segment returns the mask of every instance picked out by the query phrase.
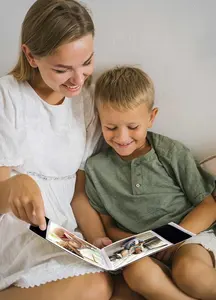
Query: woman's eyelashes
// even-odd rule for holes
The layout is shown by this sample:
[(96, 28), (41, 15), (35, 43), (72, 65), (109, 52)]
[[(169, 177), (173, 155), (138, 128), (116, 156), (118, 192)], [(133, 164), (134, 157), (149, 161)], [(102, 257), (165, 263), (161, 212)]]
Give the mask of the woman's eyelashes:
[[(63, 70), (53, 69), (53, 71), (59, 74), (62, 74), (67, 72), (68, 71), (70, 70), (68, 69)], [(92, 59), (90, 60), (89, 61), (84, 63), (83, 66), (88, 66), (92, 63)]]
[(92, 59), (90, 59), (90, 60), (84, 63), (83, 66), (87, 66), (91, 64), (92, 63)]

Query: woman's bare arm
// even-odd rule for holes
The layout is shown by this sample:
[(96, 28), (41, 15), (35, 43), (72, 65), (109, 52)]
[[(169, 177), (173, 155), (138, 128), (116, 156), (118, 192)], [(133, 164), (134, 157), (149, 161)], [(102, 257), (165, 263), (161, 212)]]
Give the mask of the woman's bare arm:
[(4, 182), (8, 179), (10, 178), (11, 170), (11, 168), (9, 167), (0, 167), (0, 214), (1, 214), (5, 213), (9, 211), (8, 195), (8, 191), (7, 190)]

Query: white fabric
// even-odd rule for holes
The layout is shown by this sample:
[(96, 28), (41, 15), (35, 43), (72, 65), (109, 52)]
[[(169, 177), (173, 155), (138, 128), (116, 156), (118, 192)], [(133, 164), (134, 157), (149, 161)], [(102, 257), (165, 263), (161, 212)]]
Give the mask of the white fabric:
[[(90, 92), (84, 91), (79, 95), (70, 100), (66, 98), (62, 104), (57, 106), (50, 105), (40, 98), (27, 82), (19, 84), (11, 75), (0, 78), (0, 166), (10, 166), (13, 170), (13, 175), (19, 173), (29, 174), (38, 184), (41, 190), (45, 206), (46, 216), (71, 231), (75, 230), (77, 226), (70, 204), (74, 191), (77, 170), (84, 168), (86, 158), (92, 153), (100, 135), (100, 130), (97, 125), (97, 117), (94, 113), (93, 101)], [(28, 225), (16, 218), (11, 214), (5, 214), (0, 219), (0, 290), (13, 284), (22, 287), (28, 287), (42, 284), (46, 282), (92, 272), (98, 272), (102, 270), (91, 266), (72, 256), (45, 241), (28, 230)]]

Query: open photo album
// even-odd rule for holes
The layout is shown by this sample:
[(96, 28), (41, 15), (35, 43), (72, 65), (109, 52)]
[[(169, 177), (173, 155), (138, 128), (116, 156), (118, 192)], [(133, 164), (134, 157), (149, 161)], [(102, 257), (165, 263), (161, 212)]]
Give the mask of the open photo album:
[(46, 218), (47, 226), (45, 231), (40, 230), (39, 227), (30, 226), (30, 230), (65, 251), (74, 256), (91, 264), (109, 271), (114, 271), (122, 268), (129, 264), (142, 258), (156, 253), (166, 248), (179, 243), (194, 236), (194, 234), (184, 229), (178, 225), (172, 222), (166, 225), (142, 233), (136, 234), (128, 238), (123, 239), (113, 243), (101, 249), (98, 248), (77, 236), (76, 233), (72, 233), (61, 226)]

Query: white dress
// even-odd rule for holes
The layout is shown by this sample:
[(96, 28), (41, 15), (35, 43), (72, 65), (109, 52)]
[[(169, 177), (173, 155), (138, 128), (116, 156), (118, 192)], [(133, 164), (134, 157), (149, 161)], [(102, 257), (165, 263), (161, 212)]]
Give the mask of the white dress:
[[(100, 135), (100, 131), (97, 125), (97, 117), (94, 112), (94, 108), (90, 91), (83, 90), (82, 94), (71, 99), (66, 98), (62, 104), (57, 106), (50, 105), (40, 98), (27, 82), (19, 83), (11, 75), (0, 78), (0, 166), (11, 166), (13, 171), (12, 175), (23, 173), (30, 175), (38, 184), (42, 193), (47, 217), (71, 231), (75, 230), (77, 226), (70, 204), (74, 191), (77, 169), (83, 169), (87, 157), (92, 153)], [(12, 213), (0, 216), (0, 291), (12, 285), (23, 287), (31, 287), (64, 278), (103, 271), (72, 256), (37, 236), (28, 229), (28, 224), (18, 219)]]

